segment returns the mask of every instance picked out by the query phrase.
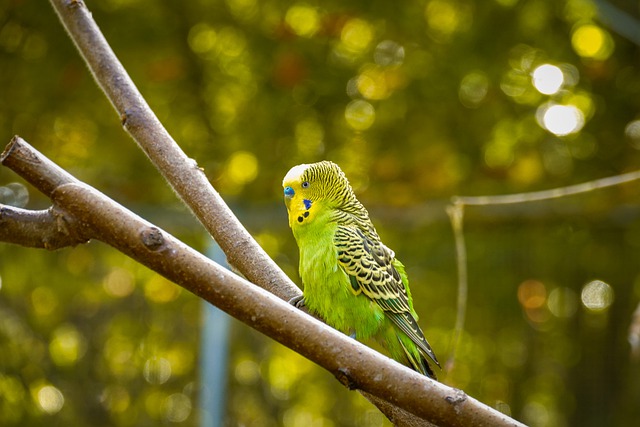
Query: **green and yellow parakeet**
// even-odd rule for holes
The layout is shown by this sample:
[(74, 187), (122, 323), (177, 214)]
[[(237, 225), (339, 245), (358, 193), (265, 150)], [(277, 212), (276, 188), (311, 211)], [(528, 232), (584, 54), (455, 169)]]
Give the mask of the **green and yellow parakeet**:
[(357, 199), (345, 175), (337, 165), (327, 160), (318, 163), (297, 165), (287, 173), (283, 181), (285, 203), (288, 211), (289, 223), (300, 250), (300, 274), (303, 284), (303, 303), (310, 311), (319, 315), (331, 326), (363, 342), (374, 339), (390, 352), (391, 357), (421, 373), (435, 379), (435, 375), (428, 363), (428, 358), (440, 367), (435, 355), (418, 324), (404, 266), (395, 257), (395, 253), (381, 242), (365, 208)]

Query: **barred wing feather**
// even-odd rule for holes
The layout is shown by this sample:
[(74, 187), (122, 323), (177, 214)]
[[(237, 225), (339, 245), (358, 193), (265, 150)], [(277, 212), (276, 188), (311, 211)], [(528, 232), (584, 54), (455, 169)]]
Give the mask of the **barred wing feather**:
[(363, 293), (381, 307), (387, 317), (401, 330), (435, 363), (440, 366), (434, 354), (409, 306), (407, 288), (401, 276), (393, 264), (395, 257), (395, 253), (380, 242), (368, 238), (358, 227), (338, 226), (334, 239), (337, 249), (338, 263), (350, 278), (352, 289), (355, 294)]

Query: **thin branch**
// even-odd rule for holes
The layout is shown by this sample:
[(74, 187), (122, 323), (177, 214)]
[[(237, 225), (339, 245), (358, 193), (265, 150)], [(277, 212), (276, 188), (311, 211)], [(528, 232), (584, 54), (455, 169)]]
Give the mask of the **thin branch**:
[(44, 248), (50, 250), (71, 246), (87, 242), (88, 238), (76, 233), (77, 227), (67, 225), (75, 219), (67, 216), (61, 211), (53, 207), (45, 210), (35, 211), (27, 210), (5, 205), (0, 205), (0, 241), (36, 248)]
[(50, 196), (56, 206), (75, 220), (69, 223), (79, 230), (77, 234), (105, 242), (130, 257), (220, 308), (231, 315), (320, 365), (332, 373), (344, 384), (370, 393), (391, 403), (406, 411), (439, 425), (464, 426), (476, 425), (497, 426), (520, 426), (523, 425), (457, 390), (427, 378), (378, 353), (295, 308), (268, 292), (250, 283), (225, 269), (164, 231), (144, 220), (91, 187), (78, 181), (48, 160), (22, 139), (15, 137), (2, 155), (0, 161)]
[(458, 285), (457, 314), (451, 353), (446, 365), (449, 370), (454, 363), (455, 353), (464, 325), (468, 296), (468, 289), (466, 248), (463, 230), (463, 215), (465, 206), (484, 206), (527, 203), (564, 197), (585, 193), (596, 190), (629, 183), (640, 179), (640, 171), (634, 171), (628, 173), (594, 180), (570, 186), (534, 192), (494, 196), (453, 196), (447, 209), (455, 237), (458, 274)]
[(635, 181), (640, 180), (640, 171), (634, 171), (628, 173), (604, 178), (570, 186), (534, 192), (497, 196), (479, 196), (475, 197), (465, 196), (456, 196), (452, 198), (452, 204), (474, 205), (478, 206), (491, 205), (508, 204), (525, 203), (564, 197), (588, 192), (600, 189), (619, 185)]
[(449, 216), (454, 235), (456, 250), (458, 277), (458, 285), (457, 308), (456, 321), (453, 336), (451, 340), (451, 351), (448, 359), (445, 365), (445, 369), (449, 371), (453, 368), (455, 360), (455, 354), (459, 344), (460, 338), (464, 329), (468, 297), (468, 287), (467, 264), (466, 247), (463, 229), (464, 206), (459, 203), (455, 203), (447, 207), (447, 212)]
[(300, 294), (300, 290), (263, 250), (238, 220), (218, 193), (209, 182), (202, 169), (182, 151), (157, 118), (140, 93), (102, 34), (83, 1), (79, 0), (50, 0), (60, 19), (93, 75), (96, 81), (116, 110), (125, 128), (178, 195), (191, 210), (224, 251), (229, 262), (252, 282), (287, 300)]

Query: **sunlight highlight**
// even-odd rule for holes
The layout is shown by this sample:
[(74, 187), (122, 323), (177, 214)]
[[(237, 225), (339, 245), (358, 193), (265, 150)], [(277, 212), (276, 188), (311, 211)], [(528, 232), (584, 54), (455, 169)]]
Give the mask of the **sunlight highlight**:
[(584, 113), (574, 105), (560, 105), (552, 103), (547, 103), (539, 107), (536, 117), (540, 125), (545, 129), (558, 136), (564, 136), (578, 132), (581, 130), (585, 123)]
[(564, 76), (562, 71), (559, 67), (549, 64), (544, 64), (537, 67), (532, 73), (533, 86), (541, 93), (547, 95), (551, 95), (557, 93), (563, 85), (564, 81)]

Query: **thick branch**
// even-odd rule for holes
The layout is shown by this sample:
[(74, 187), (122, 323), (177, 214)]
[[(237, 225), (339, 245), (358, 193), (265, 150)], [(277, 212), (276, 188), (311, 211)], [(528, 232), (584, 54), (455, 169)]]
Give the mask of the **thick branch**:
[[(120, 116), (126, 129), (169, 183), (218, 243), (225, 253), (229, 262), (251, 281), (286, 300), (300, 294), (299, 290), (276, 264), (271, 260), (240, 223), (194, 162), (186, 156), (164, 128), (141, 95), (104, 38), (82, 1), (62, 0), (50, 0), (53, 6), (96, 80)], [(376, 405), (391, 419), (395, 419), (402, 425), (418, 425), (418, 421), (378, 401)]]
[[(270, 293), (233, 274), (163, 231), (142, 219), (91, 187), (79, 182), (44, 157), (24, 141), (15, 137), (0, 159), (4, 163), (51, 197), (55, 204), (76, 220), (69, 223), (79, 230), (78, 234), (101, 240), (263, 333), (303, 355), (331, 372), (344, 384), (375, 395), (411, 413), (440, 425), (463, 426), (520, 426), (517, 422), (469, 397), (462, 392), (426, 378), (329, 327), (296, 309)], [(39, 167), (40, 177), (35, 176)]]
[[(194, 161), (186, 156), (164, 128), (137, 89), (105, 39), (82, 1), (70, 0), (50, 0), (59, 17), (98, 83), (120, 116), (126, 129), (173, 188), (218, 243), (225, 253), (229, 262), (251, 281), (287, 301), (301, 292), (279, 267), (271, 260), (240, 223)], [(390, 419), (396, 419), (399, 425), (418, 425), (418, 421), (387, 405), (383, 405), (379, 400), (373, 403)]]
[(120, 116), (125, 128), (176, 192), (210, 233), (226, 254), (228, 261), (251, 281), (286, 300), (300, 294), (299, 290), (286, 275), (252, 238), (207, 179), (202, 169), (182, 151), (156, 117), (111, 49), (82, 0), (50, 0), (59, 17), (99, 85)]

